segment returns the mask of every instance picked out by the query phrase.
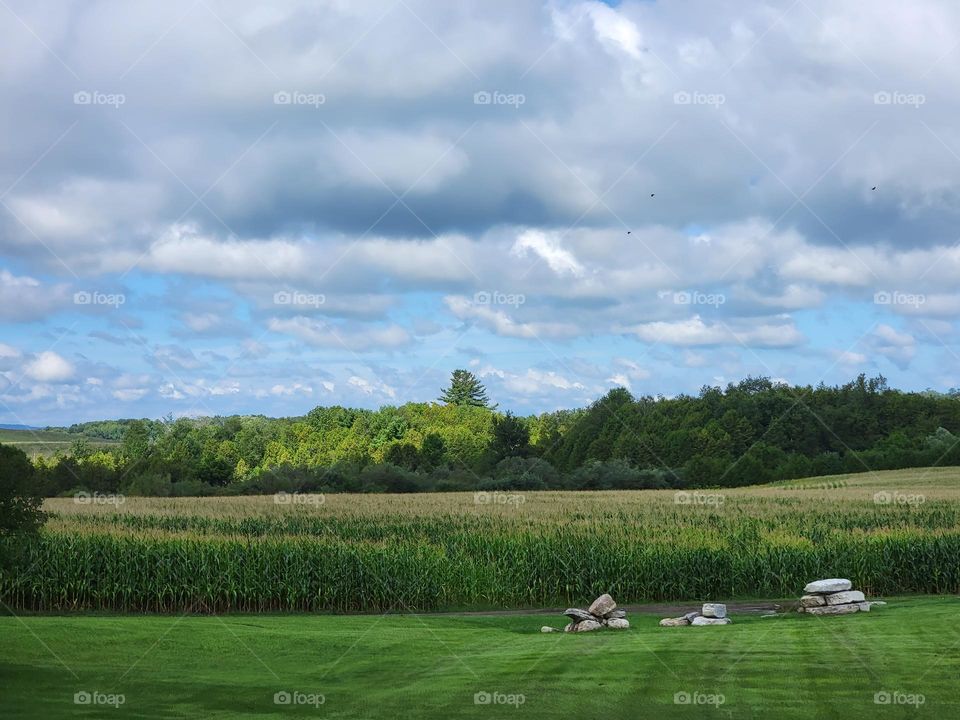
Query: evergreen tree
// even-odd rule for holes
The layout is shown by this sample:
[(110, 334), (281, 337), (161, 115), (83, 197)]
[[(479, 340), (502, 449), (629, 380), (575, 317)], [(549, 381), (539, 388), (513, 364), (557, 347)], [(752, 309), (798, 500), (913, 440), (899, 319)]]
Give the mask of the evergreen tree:
[(443, 390), (439, 400), (449, 405), (455, 405), (483, 407), (489, 407), (489, 400), (484, 386), (474, 374), (464, 369), (457, 369), (452, 373), (450, 387)]

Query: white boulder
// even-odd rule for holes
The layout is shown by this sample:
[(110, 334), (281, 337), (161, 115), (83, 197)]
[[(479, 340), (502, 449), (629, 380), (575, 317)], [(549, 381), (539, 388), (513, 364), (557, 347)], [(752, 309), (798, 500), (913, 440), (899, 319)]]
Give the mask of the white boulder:
[(824, 594), (841, 592), (852, 589), (852, 582), (847, 579), (842, 579), (835, 578), (831, 579), (825, 579), (812, 582), (807, 584), (804, 589), (804, 593), (808, 594), (817, 593)]
[(721, 618), (706, 617), (702, 616), (694, 619), (690, 624), (693, 626), (720, 625), (730, 624), (731, 620), (725, 617)]
[(707, 618), (726, 618), (727, 613), (725, 604), (715, 603), (704, 603), (702, 607), (702, 615)]

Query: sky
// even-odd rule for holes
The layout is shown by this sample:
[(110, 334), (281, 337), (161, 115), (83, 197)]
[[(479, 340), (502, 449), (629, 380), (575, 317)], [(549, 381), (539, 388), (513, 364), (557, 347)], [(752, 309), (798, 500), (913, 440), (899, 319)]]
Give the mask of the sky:
[(758, 375), (798, 384), (845, 383), (860, 373), (885, 375), (896, 388), (946, 390), (960, 385), (960, 244), (960, 88), (960, 5), (948, 0), (828, 0), (624, 2), (510, 0), (216, 1), (119, 2), (3, 0), (0, 14), (0, 422), (53, 426), (101, 418), (234, 414), (299, 415), (318, 405), (378, 406), (436, 399), (453, 368), (472, 369), (501, 408), (526, 413), (581, 406), (619, 385), (638, 395), (671, 396)]

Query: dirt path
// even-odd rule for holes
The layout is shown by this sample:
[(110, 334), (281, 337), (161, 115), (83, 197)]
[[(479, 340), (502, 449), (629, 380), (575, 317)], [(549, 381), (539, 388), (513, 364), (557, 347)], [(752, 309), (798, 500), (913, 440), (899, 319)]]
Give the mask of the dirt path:
[[(659, 615), (665, 617), (671, 617), (699, 609), (702, 603), (695, 601), (685, 602), (657, 603), (637, 605), (618, 605), (618, 608), (625, 610), (629, 613)], [(770, 612), (786, 610), (796, 606), (797, 600), (779, 600), (740, 602), (726, 602), (728, 613), (747, 613), (762, 614)], [(562, 615), (565, 608), (551, 608), (549, 609), (516, 609), (430, 613), (417, 613), (426, 616), (506, 616), (529, 615)]]

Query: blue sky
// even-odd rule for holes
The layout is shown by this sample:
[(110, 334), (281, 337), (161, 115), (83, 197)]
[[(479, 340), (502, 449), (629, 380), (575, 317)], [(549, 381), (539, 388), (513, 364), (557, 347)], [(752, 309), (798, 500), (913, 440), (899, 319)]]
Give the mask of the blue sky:
[(55, 12), (18, 1), (0, 9), (0, 123), (0, 422), (44, 425), (108, 417), (241, 413), (300, 414), (319, 404), (377, 405), (433, 400), (454, 367), (478, 372), (501, 407), (524, 413), (583, 405), (618, 384), (638, 394), (673, 395), (760, 374), (796, 383), (843, 383), (861, 372), (886, 375), (899, 388), (945, 390), (958, 385), (960, 131), (954, 122), (960, 103), (951, 74), (960, 53), (960, 9), (941, 1), (858, 3), (620, 2), (441, 3), (404, 1), (361, 3), (165, 3), (163, 7), (61, 2)]

